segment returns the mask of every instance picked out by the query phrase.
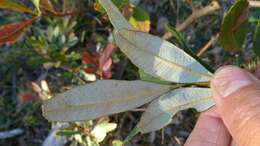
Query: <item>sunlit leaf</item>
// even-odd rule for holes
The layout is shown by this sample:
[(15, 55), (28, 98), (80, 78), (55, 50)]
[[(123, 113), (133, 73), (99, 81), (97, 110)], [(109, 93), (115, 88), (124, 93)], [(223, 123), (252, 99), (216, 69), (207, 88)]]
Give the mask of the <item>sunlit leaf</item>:
[(102, 142), (105, 138), (107, 134), (108, 133), (116, 129), (117, 128), (117, 124), (115, 123), (102, 123), (97, 125), (96, 125), (92, 131), (91, 130), (91, 135), (94, 136), (97, 142)]
[(230, 51), (239, 51), (241, 48), (244, 42), (248, 28), (248, 18), (249, 8), (249, 4), (247, 0), (237, 0), (236, 2), (230, 9), (225, 16), (221, 26), (221, 28), (219, 40), (220, 44), (222, 45), (225, 50)]
[(254, 36), (253, 49), (256, 55), (259, 56), (260, 56), (260, 22), (258, 22)]
[(0, 27), (0, 45), (1, 45), (8, 43), (10, 44), (14, 43), (19, 40), (25, 31), (27, 29), (31, 26), (36, 19), (37, 18), (31, 18), (33, 19), (26, 20), (18, 23), (8, 24)]
[(123, 142), (119, 140), (114, 140), (113, 139), (112, 146), (123, 146)]
[(211, 89), (207, 88), (183, 88), (179, 89), (173, 90), (163, 95), (154, 101), (150, 104), (145, 112), (142, 116), (140, 121), (137, 126), (140, 131), (140, 132), (145, 133), (157, 130), (162, 128), (167, 125), (171, 122), (172, 118), (178, 111), (190, 108), (194, 108), (198, 110), (197, 111), (201, 112), (206, 110), (214, 105), (214, 102), (212, 98)]
[(150, 17), (148, 13), (143, 9), (140, 7), (137, 6), (134, 8), (133, 15), (134, 16), (130, 17), (129, 22), (131, 24), (136, 28), (137, 28), (137, 30), (144, 32), (149, 32), (150, 30), (150, 26), (151, 22), (150, 21)]
[(111, 114), (118, 113), (140, 106), (150, 101), (166, 92), (170, 90), (169, 86), (152, 83), (141, 81), (125, 81), (107, 80), (103, 80), (77, 87), (64, 93), (60, 94), (53, 98), (44, 102), (43, 107), (43, 114), (48, 120), (53, 121), (77, 121), (95, 119), (99, 117), (106, 116)]
[(212, 76), (210, 72), (193, 58), (183, 51), (169, 42), (162, 39), (158, 37), (146, 33), (130, 30), (122, 29), (115, 32), (115, 39), (117, 44), (121, 49), (130, 59), (135, 65), (149, 74), (166, 81), (182, 83), (205, 82), (209, 82)]
[(42, 15), (41, 14), (40, 5), (40, 0), (31, 0), (38, 12), (38, 16)]
[(0, 0), (0, 8), (5, 9), (6, 9), (19, 12), (24, 13), (28, 13), (32, 14), (37, 15), (37, 12), (24, 5), (20, 3), (15, 2), (12, 0)]

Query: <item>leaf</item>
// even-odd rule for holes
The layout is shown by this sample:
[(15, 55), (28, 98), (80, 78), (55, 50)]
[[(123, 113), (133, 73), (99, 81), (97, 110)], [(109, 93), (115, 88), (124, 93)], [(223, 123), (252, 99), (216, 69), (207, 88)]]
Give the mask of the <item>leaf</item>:
[(124, 146), (123, 142), (119, 140), (113, 140), (112, 145), (113, 146)]
[(189, 52), (190, 52), (194, 53), (193, 52), (188, 46), (186, 42), (181, 33), (177, 31), (174, 27), (168, 26), (166, 28), (173, 36), (173, 37), (180, 46), (180, 48), (181, 48), (186, 52), (190, 54)]
[(125, 81), (107, 80), (103, 80), (77, 87), (73, 89), (58, 95), (55, 97), (48, 100), (44, 103), (42, 108), (44, 117), (51, 121), (75, 121), (88, 120), (95, 119), (100, 117), (122, 112), (126, 111), (133, 108), (138, 107), (150, 101), (166, 92), (170, 90), (169, 86), (152, 83), (141, 81)]
[(109, 0), (99, 0), (100, 3), (106, 11), (109, 17), (112, 24), (115, 28), (119, 30), (124, 28), (127, 29), (134, 30), (134, 27), (130, 24), (128, 22), (120, 12), (116, 6)]
[(256, 27), (256, 30), (254, 35), (253, 48), (254, 51), (257, 56), (260, 56), (260, 23), (259, 21)]
[(40, 16), (41, 15), (40, 4), (40, 0), (31, 0), (34, 5), (36, 8), (38, 12), (38, 14), (36, 15)]
[(6, 9), (19, 12), (24, 13), (28, 13), (32, 14), (37, 15), (37, 12), (24, 5), (20, 3), (15, 2), (12, 0), (0, 0), (0, 8), (5, 9)]
[(207, 64), (200, 58), (196, 55), (192, 49), (188, 47), (188, 45), (185, 40), (181, 33), (177, 31), (174, 27), (168, 26), (166, 27), (169, 32), (171, 32), (171, 33), (176, 41), (179, 45), (181, 49), (182, 49), (192, 57), (194, 58), (200, 63), (207, 69), (211, 72), (215, 72), (214, 71), (211, 66), (210, 66)]
[(31, 26), (36, 19), (36, 17), (34, 18), (17, 23), (9, 24), (5, 25), (0, 27), (0, 45), (2, 45), (6, 43), (12, 43), (10, 44), (14, 43), (19, 40), (25, 31), (27, 29)]
[[(117, 8), (122, 9), (128, 4), (129, 4), (129, 0), (112, 0), (113, 3)], [(95, 0), (97, 1), (94, 5), (95, 10), (101, 13), (105, 13), (105, 11), (101, 4), (100, 4), (99, 0)]]
[(162, 84), (169, 85), (172, 83), (165, 81), (161, 80), (150, 75), (144, 72), (143, 70), (139, 69), (138, 73), (139, 72), (140, 79), (144, 81), (146, 81)]
[(150, 21), (150, 17), (148, 13), (143, 9), (140, 7), (137, 6), (134, 8), (133, 15), (134, 16), (130, 17), (129, 22), (131, 24), (136, 28), (137, 28), (137, 30), (144, 32), (149, 32), (150, 30), (150, 26), (151, 22)]
[(221, 28), (219, 40), (220, 43), (226, 51), (239, 51), (241, 48), (244, 42), (248, 28), (248, 22), (249, 6), (249, 2), (246, 0), (237, 0), (236, 2), (230, 9), (225, 16), (221, 26)]
[(112, 62), (111, 58), (112, 54), (116, 48), (116, 46), (112, 43), (108, 43), (106, 46), (99, 59), (99, 68), (103, 70), (107, 70), (107, 68), (111, 67), (106, 65), (108, 65), (107, 61), (108, 63), (109, 59), (111, 62), (112, 64)]
[(179, 89), (173, 90), (165, 94), (158, 98), (150, 104), (145, 112), (142, 116), (140, 121), (137, 126), (140, 131), (140, 132), (145, 133), (157, 130), (162, 128), (167, 125), (171, 122), (172, 118), (178, 111), (190, 108), (194, 108), (198, 110), (197, 111), (201, 112), (206, 110), (214, 105), (214, 102), (212, 98), (211, 89), (207, 88), (181, 88)]
[(57, 13), (54, 8), (50, 0), (40, 0), (40, 7), (41, 7), (45, 9), (54, 14), (58, 14)]
[(107, 134), (108, 133), (116, 129), (117, 128), (117, 124), (115, 123), (103, 123), (96, 125), (94, 129), (91, 131), (91, 135), (95, 137), (97, 141), (98, 142), (102, 142), (105, 138)]
[(209, 71), (193, 58), (183, 51), (169, 42), (162, 39), (158, 37), (146, 33), (130, 30), (123, 29), (114, 32), (116, 43), (121, 49), (130, 59), (136, 66), (143, 70), (147, 73), (153, 76), (169, 82), (187, 83), (202, 82), (207, 82), (211, 80), (212, 75)]
[(190, 83), (195, 82), (206, 82), (210, 81), (212, 74), (193, 58), (183, 51), (167, 41), (160, 39), (160, 38), (146, 33), (134, 31), (134, 29), (126, 20), (119, 11), (113, 4), (110, 0), (100, 0), (100, 2), (107, 12), (110, 18), (111, 22), (115, 28), (114, 35), (117, 44), (121, 49), (130, 59), (136, 66), (143, 70), (147, 73), (161, 79), (172, 82)]

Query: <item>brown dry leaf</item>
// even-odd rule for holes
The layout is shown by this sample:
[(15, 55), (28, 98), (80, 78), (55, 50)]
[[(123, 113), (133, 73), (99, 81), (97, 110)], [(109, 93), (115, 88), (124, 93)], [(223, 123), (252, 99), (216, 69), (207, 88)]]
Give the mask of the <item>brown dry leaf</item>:
[(25, 31), (25, 30), (29, 28), (37, 18), (35, 16), (34, 18), (17, 23), (9, 24), (5, 25), (0, 27), (0, 45), (6, 44), (7, 43), (11, 44), (14, 43), (19, 40)]
[(41, 7), (54, 14), (57, 15), (57, 13), (54, 8), (50, 0), (41, 0), (40, 3), (40, 7)]
[(170, 86), (157, 84), (143, 81), (127, 81), (105, 80), (101, 80), (96, 82), (77, 87), (64, 93), (60, 94), (53, 98), (44, 102), (42, 109), (43, 109), (43, 114), (45, 118), (51, 121), (78, 121), (95, 119), (104, 116), (117, 113), (123, 112), (133, 108), (135, 108), (147, 103), (170, 90)]

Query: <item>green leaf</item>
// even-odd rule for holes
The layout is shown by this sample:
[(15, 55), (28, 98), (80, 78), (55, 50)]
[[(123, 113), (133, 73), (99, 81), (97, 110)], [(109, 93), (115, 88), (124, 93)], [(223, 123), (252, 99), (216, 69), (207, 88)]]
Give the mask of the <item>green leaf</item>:
[(255, 34), (254, 34), (253, 49), (256, 55), (260, 57), (260, 22), (259, 22), (256, 27)]
[(116, 43), (121, 49), (136, 66), (143, 70), (147, 73), (155, 77), (166, 81), (178, 83), (189, 83), (204, 82), (208, 82), (212, 79), (212, 74), (203, 66), (197, 61), (185, 52), (172, 44), (171, 43), (160, 38), (149, 34), (144, 32), (122, 29), (114, 33)]
[(148, 82), (140, 81), (127, 81), (105, 80), (101, 80), (81, 86), (77, 87), (73, 89), (58, 95), (44, 102), (42, 108), (44, 117), (51, 121), (78, 121), (95, 119), (100, 117), (122, 112), (138, 107), (149, 102), (159, 96), (169, 91), (171, 87), (166, 85), (157, 84)]
[(24, 5), (20, 3), (15, 2), (12, 0), (0, 0), (0, 8), (5, 9), (6, 9), (19, 12), (24, 13), (28, 13), (32, 14), (37, 15), (37, 12)]
[(158, 130), (169, 124), (172, 120), (172, 117), (179, 111), (184, 110), (189, 108), (193, 108), (197, 109), (197, 111), (201, 112), (206, 110), (211, 107), (215, 104), (213, 99), (210, 97), (212, 96), (211, 89), (207, 88), (182, 88), (174, 90), (173, 90), (163, 95), (155, 100), (150, 104), (145, 112), (142, 116), (140, 121), (137, 126), (141, 133), (147, 133), (153, 131)]
[(80, 131), (76, 131), (71, 129), (63, 129), (59, 130), (56, 134), (56, 135), (61, 136), (69, 136), (67, 137), (71, 136), (82, 133)]
[(225, 16), (221, 26), (221, 28), (219, 40), (220, 43), (226, 51), (239, 51), (241, 48), (244, 42), (248, 28), (248, 20), (249, 8), (249, 4), (247, 0), (238, 0), (230, 9)]
[(140, 7), (136, 6), (133, 11), (133, 14), (131, 18), (130, 16), (129, 23), (131, 24), (140, 31), (145, 32), (149, 32), (150, 30), (150, 26), (151, 22), (150, 21), (150, 17), (148, 13), (143, 9)]

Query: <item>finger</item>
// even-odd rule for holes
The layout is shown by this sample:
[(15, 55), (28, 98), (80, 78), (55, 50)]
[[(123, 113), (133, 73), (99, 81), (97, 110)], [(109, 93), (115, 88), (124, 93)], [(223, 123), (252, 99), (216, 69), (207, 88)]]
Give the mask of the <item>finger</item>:
[(231, 137), (228, 132), (223, 123), (216, 110), (216, 107), (214, 107), (208, 111), (201, 114), (194, 129), (188, 139), (185, 145), (186, 146), (229, 146)]
[(230, 66), (229, 67), (225, 67), (217, 71), (215, 75), (211, 84), (213, 91), (213, 96), (216, 102), (216, 105), (220, 115), (221, 115), (222, 119), (233, 138), (235, 142), (240, 146), (260, 146), (260, 84), (259, 80), (252, 75), (245, 71), (239, 68)]

